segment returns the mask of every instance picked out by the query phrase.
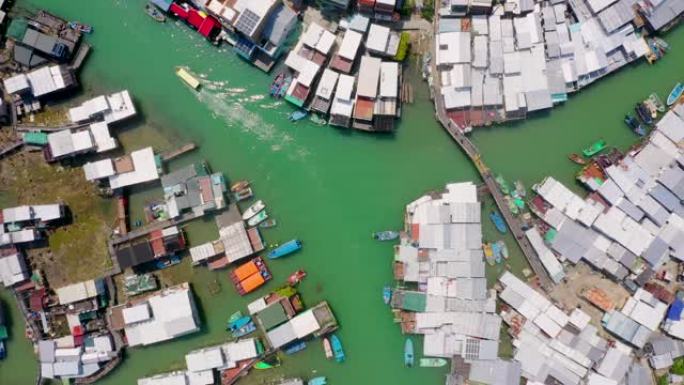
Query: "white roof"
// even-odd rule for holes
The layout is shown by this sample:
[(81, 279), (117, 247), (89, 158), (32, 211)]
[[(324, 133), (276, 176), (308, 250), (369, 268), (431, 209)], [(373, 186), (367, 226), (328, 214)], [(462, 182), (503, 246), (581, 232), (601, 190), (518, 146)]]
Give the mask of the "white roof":
[(390, 29), (386, 27), (376, 24), (371, 24), (366, 42), (366, 48), (369, 50), (383, 53), (386, 51), (390, 33)]
[(23, 256), (17, 253), (6, 256), (0, 258), (0, 280), (5, 287), (8, 287), (25, 280), (29, 277), (27, 268)]
[(157, 180), (159, 176), (154, 154), (152, 147), (148, 147), (141, 150), (135, 151), (130, 154), (134, 165), (134, 171), (114, 175), (109, 178), (110, 188), (115, 189), (147, 182)]
[(115, 171), (111, 159), (104, 159), (99, 161), (86, 163), (83, 168), (85, 174), (86, 180), (91, 181), (105, 178), (114, 175)]
[(137, 112), (127, 89), (107, 96), (102, 95), (88, 100), (84, 102), (79, 106), (70, 108), (68, 113), (69, 119), (73, 122), (81, 122), (93, 118), (97, 115), (102, 115), (106, 123), (113, 123), (135, 115)]
[(153, 319), (125, 326), (125, 331), (129, 346), (150, 345), (200, 330), (195, 315), (196, 310), (191, 292), (187, 286), (168, 289), (159, 294), (149, 297), (148, 301)]
[(237, 362), (240, 361), (253, 358), (259, 355), (254, 338), (250, 338), (239, 341), (229, 343), (221, 345), (221, 348), (225, 356), (227, 361)]
[(316, 95), (325, 99), (328, 100), (331, 98), (340, 74), (330, 69), (326, 68), (324, 71), (316, 91)]
[(54, 66), (42, 67), (27, 74), (28, 80), (31, 85), (33, 96), (38, 97), (65, 88), (65, 83), (59, 66), (55, 65)]
[(98, 152), (103, 152), (111, 150), (117, 148), (117, 143), (115, 139), (111, 136), (107, 122), (97, 122), (90, 125), (90, 131), (95, 142), (96, 147)]
[(317, 23), (313, 22), (309, 26), (304, 33), (300, 39), (304, 44), (312, 48), (315, 48), (325, 30), (324, 28)]
[(243, 221), (239, 221), (229, 226), (219, 229), (220, 238), (224, 245), (225, 254), (229, 262), (234, 262), (246, 257), (254, 253)]
[(356, 58), (361, 41), (363, 37), (361, 33), (351, 30), (346, 30), (344, 37), (338, 51), (338, 55), (352, 62)]
[(350, 101), (353, 99), (354, 86), (356, 81), (355, 77), (348, 75), (341, 74), (338, 81), (337, 88), (335, 94), (335, 99), (338, 99)]
[(88, 150), (93, 148), (94, 144), (91, 136), (89, 130), (85, 130), (74, 133), (71, 134), (73, 145), (74, 151), (78, 152)]
[(398, 94), (399, 82), (399, 64), (395, 62), (381, 62), (380, 81), (380, 97), (397, 98)]
[(362, 56), (359, 72), (359, 79), (357, 89), (357, 95), (370, 98), (374, 98), (377, 96), (378, 88), (378, 83), (380, 75), (380, 70), (382, 61), (380, 59), (369, 56)]
[(161, 374), (150, 377), (142, 378), (138, 379), (137, 385), (189, 385), (185, 372), (180, 371), (178, 372), (174, 372)]
[(299, 83), (309, 88), (312, 84), (321, 67), (316, 63), (310, 60), (306, 60), (302, 69), (299, 73), (296, 80)]
[(224, 365), (224, 358), (220, 347), (203, 349), (191, 352), (185, 356), (186, 363), (188, 371), (193, 372), (200, 372), (213, 369), (218, 368)]
[(326, 55), (329, 53), (334, 43), (336, 38), (334, 34), (326, 30), (325, 30), (322, 35), (320, 39), (316, 44), (315, 49), (320, 52)]
[(314, 314), (312, 308), (296, 316), (289, 321), (298, 339), (301, 339), (308, 336), (318, 330), (320, 326)]
[(47, 204), (45, 205), (35, 205), (31, 206), (33, 213), (33, 218), (41, 221), (45, 222), (58, 219), (62, 217), (62, 206), (59, 204)]
[(143, 321), (149, 320), (151, 317), (150, 309), (146, 302), (141, 304), (123, 309), (122, 312), (123, 319), (125, 324), (131, 324)]
[(98, 295), (97, 289), (94, 280), (88, 280), (90, 281), (85, 281), (55, 289), (59, 299), (59, 303), (63, 305), (81, 301), (87, 299), (92, 298)]
[(470, 32), (447, 32), (445, 33), (441, 33), (436, 36), (437, 45), (436, 56), (436, 65), (440, 65), (462, 63), (471, 63), (471, 49)]
[(193, 263), (198, 263), (216, 255), (217, 253), (214, 247), (213, 242), (208, 242), (203, 244), (193, 247), (189, 250)]
[(8, 78), (3, 81), (6, 91), (10, 94), (12, 94), (29, 89), (30, 87), (26, 74), (18, 74)]

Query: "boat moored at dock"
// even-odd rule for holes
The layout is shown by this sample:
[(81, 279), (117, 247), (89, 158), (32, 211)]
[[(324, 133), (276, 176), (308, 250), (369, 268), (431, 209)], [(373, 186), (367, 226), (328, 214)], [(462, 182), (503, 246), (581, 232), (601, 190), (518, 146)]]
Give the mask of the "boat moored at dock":
[(503, 218), (499, 212), (494, 210), (490, 212), (490, 218), (499, 232), (503, 234), (507, 234), (507, 229), (506, 224)]
[(159, 22), (165, 22), (166, 18), (160, 10), (155, 6), (151, 3), (147, 3), (145, 6), (145, 10), (146, 14), (156, 21)]
[(264, 202), (262, 200), (258, 200), (244, 211), (242, 215), (243, 220), (248, 220), (259, 213), (261, 211), (266, 207)]
[(340, 339), (338, 338), (336, 334), (332, 334), (330, 338), (330, 342), (332, 347), (332, 349), (336, 362), (340, 363), (344, 362), (346, 358)]
[(327, 337), (324, 337), (322, 342), (326, 358), (327, 359), (332, 359), (333, 357), (333, 353), (330, 341)]
[(376, 232), (372, 233), (372, 238), (376, 240), (383, 241), (395, 240), (395, 239), (399, 238), (399, 232), (395, 231), (379, 231), (381, 232)]
[(587, 163), (585, 159), (580, 156), (579, 154), (573, 153), (568, 156), (568, 157), (570, 160), (579, 165), (584, 165)]
[(267, 219), (268, 219), (268, 215), (266, 211), (267, 210), (262, 210), (256, 215), (250, 218), (247, 222), (248, 226), (253, 227), (258, 225)]
[(270, 259), (275, 259), (283, 257), (295, 252), (301, 249), (302, 245), (301, 241), (295, 239), (287, 242), (270, 251), (266, 256)]
[(293, 273), (288, 277), (288, 283), (290, 286), (294, 286), (301, 282), (307, 275), (307, 274), (303, 269), (299, 269)]
[(588, 147), (583, 150), (583, 155), (586, 157), (590, 157), (600, 152), (606, 148), (607, 144), (605, 140), (603, 139), (599, 139)]
[(674, 105), (680, 98), (684, 92), (684, 83), (681, 83), (681, 82), (676, 84), (668, 96), (667, 101), (667, 105), (670, 106)]
[(441, 367), (446, 366), (448, 362), (446, 359), (442, 358), (421, 358), (419, 361), (419, 366), (422, 367)]
[(414, 348), (412, 340), (408, 337), (405, 342), (404, 349), (404, 363), (406, 367), (410, 368), (414, 366)]

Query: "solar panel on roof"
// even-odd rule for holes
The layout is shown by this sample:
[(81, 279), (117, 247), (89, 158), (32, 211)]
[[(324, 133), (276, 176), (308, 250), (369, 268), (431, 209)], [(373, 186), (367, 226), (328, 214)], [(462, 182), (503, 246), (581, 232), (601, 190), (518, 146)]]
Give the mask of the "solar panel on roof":
[(251, 35), (252, 32), (256, 27), (260, 19), (260, 17), (249, 9), (245, 9), (242, 13), (236, 23), (236, 29), (246, 34)]

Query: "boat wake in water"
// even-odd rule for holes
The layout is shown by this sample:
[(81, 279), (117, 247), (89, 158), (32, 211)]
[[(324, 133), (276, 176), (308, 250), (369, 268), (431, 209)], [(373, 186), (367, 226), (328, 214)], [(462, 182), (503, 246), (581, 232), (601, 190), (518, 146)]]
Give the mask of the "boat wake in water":
[[(264, 94), (246, 95), (246, 88), (231, 87), (230, 82), (211, 80), (194, 73), (188, 68), (183, 67), (199, 80), (201, 84), (199, 91), (195, 93), (198, 100), (210, 109), (214, 118), (223, 120), (228, 127), (239, 129), (243, 132), (252, 134), (260, 141), (270, 143), (270, 151), (280, 151), (287, 148), (289, 156), (294, 159), (304, 159), (310, 152), (306, 149), (296, 145), (292, 134), (266, 121), (257, 113), (246, 108), (251, 105), (262, 107), (260, 102), (265, 100)], [(264, 108), (275, 108), (270, 100), (264, 103)]]

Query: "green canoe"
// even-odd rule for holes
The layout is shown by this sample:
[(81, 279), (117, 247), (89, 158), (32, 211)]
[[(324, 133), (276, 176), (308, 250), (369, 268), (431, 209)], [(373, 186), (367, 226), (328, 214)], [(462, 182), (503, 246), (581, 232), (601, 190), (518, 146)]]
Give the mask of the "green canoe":
[(598, 153), (604, 149), (605, 149), (607, 144), (605, 140), (604, 139), (600, 139), (588, 147), (583, 150), (583, 155), (587, 157), (590, 157)]
[(447, 365), (448, 361), (446, 359), (442, 358), (421, 358), (419, 362), (420, 367), (443, 367), (443, 366)]

